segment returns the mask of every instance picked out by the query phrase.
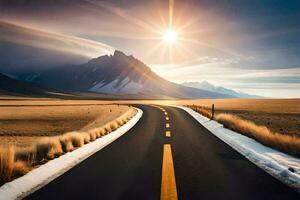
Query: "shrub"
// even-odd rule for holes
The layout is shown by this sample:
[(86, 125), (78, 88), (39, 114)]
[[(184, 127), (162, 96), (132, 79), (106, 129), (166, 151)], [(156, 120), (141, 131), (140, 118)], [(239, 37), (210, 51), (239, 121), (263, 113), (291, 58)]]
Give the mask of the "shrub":
[(101, 136), (101, 137), (107, 134), (106, 133), (106, 132), (104, 128), (102, 126), (100, 129), (99, 127), (99, 132)]
[(72, 133), (67, 133), (66, 136), (69, 137), (70, 141), (71, 140), (73, 147), (77, 147), (75, 148), (82, 147), (84, 144), (84, 139), (82, 135), (80, 133), (76, 132), (70, 132)]
[(32, 146), (33, 147), (21, 148), (16, 148), (15, 146), (15, 159), (17, 160), (24, 161), (28, 163), (33, 164), (35, 161), (36, 163), (36, 149), (34, 145), (34, 147)]
[(12, 146), (4, 146), (0, 147), (0, 183), (3, 183), (8, 181), (11, 179), (14, 167), (14, 162), (15, 158), (14, 153), (14, 147)]
[(116, 121), (118, 125), (118, 126), (122, 126), (124, 123), (123, 119), (121, 118), (117, 119)]
[(15, 163), (14, 161), (13, 173), (13, 177), (17, 177), (22, 176), (29, 172), (31, 169), (31, 168), (28, 164), (27, 162), (23, 161), (16, 161)]
[(117, 122), (112, 122), (110, 125), (110, 127), (112, 131), (116, 130), (119, 126), (118, 126)]
[(81, 133), (84, 140), (84, 144), (85, 144), (89, 143), (91, 139), (90, 140), (90, 135), (88, 133), (84, 132), (85, 133)]
[(200, 106), (192, 105), (194, 106), (187, 106), (190, 108), (204, 116), (210, 119), (212, 118), (212, 115), (210, 111), (209, 112), (209, 108), (204, 107)]
[(112, 132), (112, 130), (110, 126), (111, 125), (106, 125), (104, 129), (105, 129), (106, 133), (106, 134)]
[(66, 152), (70, 152), (74, 150), (74, 145), (73, 147), (72, 140), (66, 135), (62, 135), (64, 136), (60, 136), (59, 139), (63, 152), (68, 153)]
[(35, 147), (35, 160), (38, 162), (43, 160), (44, 159), (55, 159), (53, 158), (60, 156), (62, 153), (63, 155), (62, 145), (58, 139), (57, 137), (50, 138), (49, 136), (49, 138), (45, 138), (38, 142)]
[(252, 138), (265, 145), (292, 155), (300, 156), (300, 138), (294, 136), (275, 133), (270, 130), (266, 127), (257, 125), (255, 123), (245, 120), (233, 115), (227, 114), (218, 114), (215, 119), (225, 127), (240, 133), (244, 135)]
[(96, 138), (100, 138), (101, 136), (101, 134), (100, 129), (94, 129), (95, 135), (96, 133)]
[(90, 136), (90, 141), (92, 141), (96, 140), (97, 137), (95, 131), (93, 131), (93, 130), (89, 132)]

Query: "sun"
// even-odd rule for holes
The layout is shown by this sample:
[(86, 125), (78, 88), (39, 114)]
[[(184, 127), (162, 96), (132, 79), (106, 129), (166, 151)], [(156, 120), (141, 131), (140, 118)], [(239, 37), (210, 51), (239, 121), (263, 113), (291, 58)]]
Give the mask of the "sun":
[(175, 42), (177, 40), (177, 36), (178, 36), (177, 32), (171, 29), (170, 29), (166, 31), (165, 31), (163, 36), (163, 40), (167, 43), (171, 44)]

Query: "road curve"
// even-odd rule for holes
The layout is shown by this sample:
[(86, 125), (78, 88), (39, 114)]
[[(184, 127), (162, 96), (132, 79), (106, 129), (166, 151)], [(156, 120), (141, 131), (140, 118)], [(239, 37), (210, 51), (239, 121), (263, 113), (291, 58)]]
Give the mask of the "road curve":
[[(111, 144), (87, 159), (34, 193), (26, 197), (26, 199), (73, 199), (152, 199), (160, 199), (162, 170), (163, 144), (171, 144), (178, 199), (267, 199), (299, 199), (300, 195), (250, 162), (229, 146), (217, 138), (207, 130), (187, 113), (179, 108), (164, 107), (168, 114), (170, 127), (166, 128), (166, 118), (163, 112), (157, 108), (141, 105), (139, 106), (144, 112), (143, 116), (135, 126), (123, 136)], [(165, 135), (166, 129), (170, 131), (170, 138)]]

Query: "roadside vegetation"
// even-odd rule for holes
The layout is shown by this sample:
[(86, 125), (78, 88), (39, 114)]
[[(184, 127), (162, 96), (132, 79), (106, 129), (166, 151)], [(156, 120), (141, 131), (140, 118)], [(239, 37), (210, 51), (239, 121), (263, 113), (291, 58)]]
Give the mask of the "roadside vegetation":
[[(248, 120), (243, 119), (235, 115), (223, 113), (218, 113), (214, 115), (214, 120), (224, 125), (224, 127), (230, 129), (246, 136), (252, 138), (266, 146), (270, 147), (289, 154), (295, 156), (300, 157), (300, 137), (293, 135), (285, 134), (272, 131), (267, 127), (262, 125), (258, 125), (255, 123)], [(188, 105), (188, 107), (210, 119), (212, 118), (211, 109), (208, 107), (203, 107), (195, 105)]]
[(88, 129), (87, 128), (80, 131), (70, 132), (57, 136), (46, 137), (34, 143), (29, 147), (20, 147), (10, 144), (2, 144), (0, 147), (0, 185), (12, 180), (27, 173), (32, 169), (40, 165), (58, 157), (66, 153), (71, 152), (80, 147), (106, 135), (117, 129), (121, 126), (128, 122), (136, 113), (136, 109), (131, 108), (126, 112), (116, 119), (107, 123), (100, 127), (95, 127)]
[(212, 104), (216, 105), (215, 106), (215, 114), (225, 113), (234, 115), (246, 120), (253, 122), (258, 125), (267, 127), (273, 132), (274, 132), (286, 135), (292, 135), (300, 137), (300, 99), (200, 99), (198, 100), (180, 100), (172, 104), (181, 105), (195, 105), (205, 107), (210, 111)]

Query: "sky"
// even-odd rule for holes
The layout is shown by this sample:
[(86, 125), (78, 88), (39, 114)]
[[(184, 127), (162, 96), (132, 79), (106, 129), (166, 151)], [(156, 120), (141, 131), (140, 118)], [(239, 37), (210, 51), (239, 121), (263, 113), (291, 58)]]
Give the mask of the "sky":
[[(294, 0), (192, 0), (182, 1), (178, 0), (162, 1), (116, 0), (107, 1), (92, 0), (0, 0), (0, 19), (26, 26), (51, 32), (99, 42), (133, 55), (145, 63), (161, 76), (171, 81), (178, 83), (189, 81), (201, 81), (206, 80), (214, 84), (253, 94), (271, 97), (283, 98), (300, 97), (300, 1)], [(168, 30), (172, 30), (177, 36), (173, 42), (166, 41), (165, 34)]]

